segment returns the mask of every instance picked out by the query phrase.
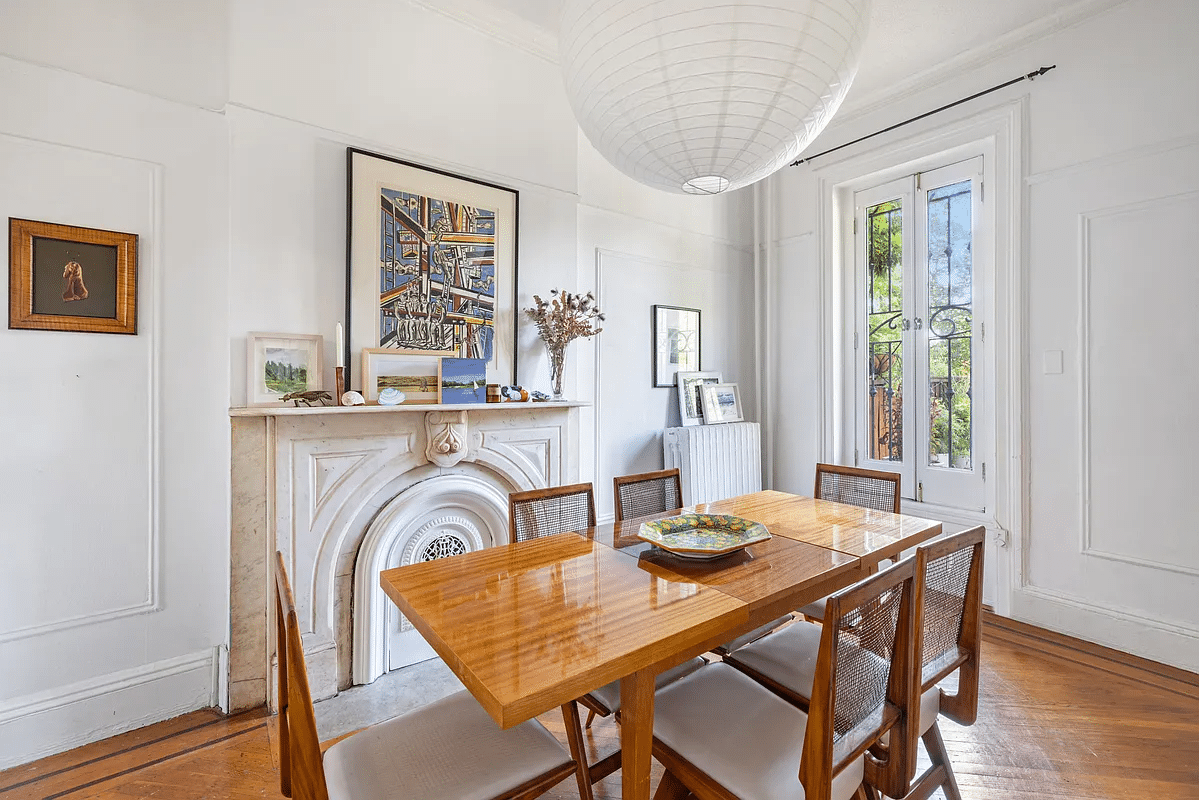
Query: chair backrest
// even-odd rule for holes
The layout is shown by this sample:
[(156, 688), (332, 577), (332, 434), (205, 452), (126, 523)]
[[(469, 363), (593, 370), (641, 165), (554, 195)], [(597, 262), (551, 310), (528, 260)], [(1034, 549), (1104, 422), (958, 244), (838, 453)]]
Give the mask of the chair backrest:
[(916, 557), (917, 573), (924, 576), (917, 586), (917, 647), (922, 656), (921, 691), (930, 689), (955, 670), (959, 672), (957, 694), (951, 695), (941, 692), (940, 713), (960, 724), (972, 725), (977, 716), (980, 662), (983, 570), (985, 527), (979, 526), (918, 548)]
[(916, 561), (910, 558), (829, 597), (818, 654), (799, 774), (809, 800), (828, 800), (833, 776), (868, 749), (884, 733), (892, 730), (891, 741), (899, 744), (888, 749), (885, 760), (866, 753), (867, 781), (890, 796), (903, 797), (910, 777), (908, 767), (913, 728), (918, 725), (917, 672), (915, 621)]
[(816, 469), (814, 497), (894, 513), (900, 513), (900, 485), (901, 475), (897, 473), (818, 463)]
[(509, 494), (509, 522), (512, 542), (518, 542), (564, 532), (583, 530), (595, 525), (595, 512), (593, 491), (591, 482)]
[(328, 800), (328, 795), (319, 740), (311, 697), (294, 599), (281, 552), (276, 551), (275, 564), (275, 595), (278, 684), (278, 713), (280, 760), (280, 790), (283, 795), (298, 800)]
[(683, 504), (681, 492), (680, 471), (676, 468), (613, 478), (616, 521), (650, 515), (680, 508)]

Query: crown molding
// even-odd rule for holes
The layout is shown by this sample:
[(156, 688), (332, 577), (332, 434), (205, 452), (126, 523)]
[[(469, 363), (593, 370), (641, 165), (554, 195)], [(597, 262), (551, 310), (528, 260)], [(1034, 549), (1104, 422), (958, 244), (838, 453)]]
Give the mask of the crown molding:
[(557, 35), (509, 11), (484, 0), (409, 0), (416, 6), (443, 16), (555, 65), (559, 64)]
[(1127, 2), (1129, 0), (1081, 0), (1017, 28), (987, 43), (963, 52), (952, 58), (857, 98), (853, 96), (852, 88), (834, 121), (842, 123), (858, 119), (902, 100), (910, 98), (961, 73), (971, 71), (1036, 41), (1076, 25), (1092, 17), (1097, 16)]

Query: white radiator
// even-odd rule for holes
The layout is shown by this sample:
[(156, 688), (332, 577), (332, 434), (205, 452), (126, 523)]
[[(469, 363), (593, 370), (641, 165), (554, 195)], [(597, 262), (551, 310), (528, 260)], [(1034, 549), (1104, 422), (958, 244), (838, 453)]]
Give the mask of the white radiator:
[(669, 428), (664, 431), (663, 443), (665, 468), (679, 467), (682, 486), (683, 502), (687, 505), (714, 501), (762, 490), (759, 423), (742, 422)]

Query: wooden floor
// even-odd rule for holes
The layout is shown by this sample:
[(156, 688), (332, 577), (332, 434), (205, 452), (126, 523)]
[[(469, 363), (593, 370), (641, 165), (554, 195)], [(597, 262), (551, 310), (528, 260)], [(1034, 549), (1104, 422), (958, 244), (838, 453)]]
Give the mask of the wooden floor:
[[(1035, 652), (1003, 638), (988, 636), (984, 643), (983, 693), (978, 723), (966, 729), (942, 720), (941, 725), (964, 798), (980, 800), (1124, 800), (1199, 800), (1199, 699)], [(0, 798), (15, 800), (156, 798), (160, 800), (279, 798), (272, 722), (261, 711), (225, 718), (211, 712), (198, 712), (0, 773)], [(609, 720), (598, 720), (591, 731), (592, 744), (603, 751), (616, 745), (617, 729)], [(621, 790), (618, 772), (597, 786), (597, 798), (618, 798)], [(568, 779), (545, 796), (553, 800), (578, 797), (573, 781)], [(565, 741), (560, 715), (554, 713), (541, 719)]]

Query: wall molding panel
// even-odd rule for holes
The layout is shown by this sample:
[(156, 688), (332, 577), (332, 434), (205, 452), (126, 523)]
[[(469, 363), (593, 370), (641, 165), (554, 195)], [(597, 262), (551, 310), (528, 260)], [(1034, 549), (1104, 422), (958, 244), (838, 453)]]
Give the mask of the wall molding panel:
[[(148, 501), (145, 510), (145, 568), (138, 584), (145, 586), (141, 597), (133, 602), (112, 604), (83, 613), (61, 616), (50, 620), (0, 631), (0, 644), (66, 632), (84, 626), (102, 624), (129, 617), (157, 613), (163, 609), (160, 591), (161, 575), (163, 466), (161, 456), (161, 313), (163, 298), (160, 272), (163, 261), (165, 163), (48, 139), (0, 132), (0, 148), (11, 147), (17, 152), (28, 148), (32, 159), (38, 152), (59, 162), (76, 159), (98, 171), (106, 168), (141, 177), (145, 187), (145, 208), (131, 212), (136, 216), (144, 216), (144, 222), (135, 229), (140, 233), (138, 247), (138, 338), (145, 342), (144, 373), (139, 377), (145, 390), (148, 413), (144, 422), (146, 471), (144, 487)], [(9, 198), (12, 209), (38, 209), (40, 200), (20, 197), (20, 189), (9, 187), (16, 195)], [(35, 337), (61, 335), (53, 333), (29, 332), (27, 346), (33, 346)], [(83, 225), (101, 225), (89, 218), (68, 220)], [(139, 357), (126, 354), (127, 363), (132, 366)]]
[[(1095, 321), (1092, 308), (1094, 267), (1097, 254), (1094, 239), (1098, 223), (1147, 212), (1164, 211), (1190, 203), (1199, 212), (1199, 190), (1176, 194), (1159, 196), (1080, 213), (1078, 217), (1079, 241), (1078, 277), (1079, 283), (1079, 393), (1078, 402), (1080, 554), (1128, 564), (1139, 567), (1199, 576), (1199, 566), (1117, 552), (1096, 544), (1094, 535), (1093, 502), (1096, 496), (1094, 489), (1094, 429), (1092, 423), (1093, 398), (1097, 391), (1093, 379), (1093, 338)], [(1122, 319), (1109, 323), (1128, 328), (1127, 320)]]

